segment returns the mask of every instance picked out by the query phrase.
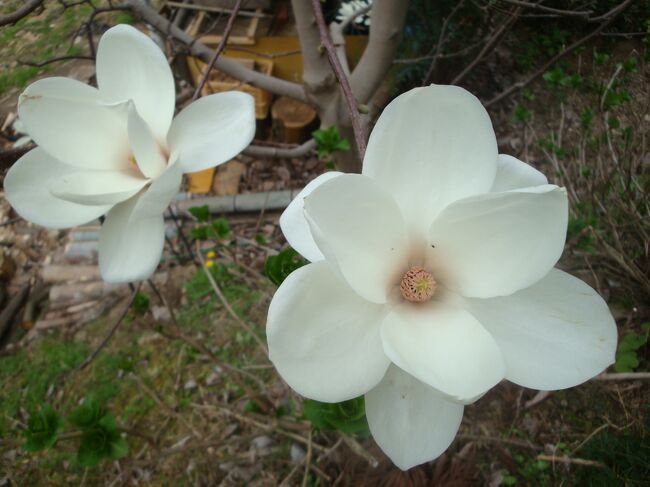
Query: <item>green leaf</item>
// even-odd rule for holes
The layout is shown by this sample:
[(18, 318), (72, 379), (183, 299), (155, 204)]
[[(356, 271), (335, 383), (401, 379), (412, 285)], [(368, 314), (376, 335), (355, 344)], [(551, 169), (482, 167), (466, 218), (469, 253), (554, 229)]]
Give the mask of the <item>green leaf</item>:
[(369, 435), (369, 429), (365, 413), (365, 405), (364, 396), (338, 403), (324, 403), (317, 401), (307, 399), (303, 401), (303, 415), (311, 422), (313, 426), (319, 429), (332, 430), (337, 430), (349, 434), (361, 434), (365, 436)]
[(616, 360), (614, 367), (615, 371), (619, 373), (629, 372), (633, 372), (639, 365), (639, 361), (635, 352), (633, 351), (626, 351), (617, 353)]
[(84, 401), (82, 405), (75, 409), (68, 417), (68, 421), (77, 428), (83, 431), (91, 430), (97, 427), (102, 419), (107, 413), (105, 407), (100, 404), (94, 397), (90, 396)]
[(221, 239), (226, 239), (230, 234), (230, 226), (228, 221), (224, 218), (218, 218), (212, 222), (212, 227), (216, 233), (217, 236)]
[(128, 452), (128, 444), (125, 438), (123, 438), (115, 419), (111, 414), (105, 414), (93, 427), (85, 430), (82, 436), (77, 455), (77, 458), (80, 465), (88, 467), (94, 466), (100, 463), (104, 458), (118, 459), (124, 457)]
[(531, 114), (529, 110), (527, 110), (524, 106), (519, 105), (514, 108), (512, 115), (512, 120), (516, 123), (523, 123), (528, 122), (531, 118)]
[(148, 295), (144, 293), (138, 292), (135, 297), (133, 301), (132, 308), (136, 314), (140, 315), (144, 315), (149, 309), (150, 305), (150, 299)]
[(27, 451), (34, 452), (46, 449), (51, 447), (56, 443), (61, 425), (61, 420), (57, 412), (51, 406), (46, 404), (38, 411), (30, 415), (27, 425), (27, 429), (24, 434), (26, 440), (22, 447)]
[(296, 251), (288, 247), (277, 255), (268, 257), (265, 264), (265, 273), (273, 283), (279, 286), (290, 273), (308, 263), (307, 261), (300, 256)]
[(312, 135), (317, 144), (318, 155), (321, 159), (336, 151), (350, 150), (350, 144), (346, 139), (342, 138), (336, 126), (332, 126), (327, 128), (314, 131)]
[(208, 227), (204, 226), (200, 226), (198, 227), (190, 230), (190, 238), (194, 240), (204, 240), (208, 238)]
[(210, 213), (208, 205), (207, 205), (193, 207), (189, 208), (189, 212), (200, 222), (205, 222), (209, 219)]
[(127, 454), (129, 449), (127, 440), (121, 434), (111, 440), (110, 444), (110, 448), (109, 457), (113, 459), (119, 459), (125, 457)]
[(620, 352), (633, 351), (637, 350), (643, 346), (647, 342), (647, 337), (639, 334), (633, 331), (629, 331), (622, 339), (619, 344), (618, 351)]

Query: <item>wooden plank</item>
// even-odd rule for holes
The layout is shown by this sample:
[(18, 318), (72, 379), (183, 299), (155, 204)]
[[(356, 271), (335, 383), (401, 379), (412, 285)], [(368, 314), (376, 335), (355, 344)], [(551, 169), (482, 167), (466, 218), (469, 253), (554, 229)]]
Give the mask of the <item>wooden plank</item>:
[[(169, 1), (166, 6), (172, 7), (203, 12), (225, 13), (228, 14), (232, 13), (232, 8), (214, 7), (201, 5), (185, 4), (178, 2)], [(239, 10), (238, 16), (249, 17), (259, 20), (259, 18), (269, 18), (271, 15), (263, 13), (261, 8), (257, 8), (254, 12), (243, 10)]]
[[(251, 37), (245, 36), (233, 36), (229, 36), (227, 44), (240, 45), (255, 45), (255, 39)], [(207, 45), (218, 45), (221, 40), (222, 36), (220, 35), (209, 35), (200, 36), (199, 40), (203, 43)]]

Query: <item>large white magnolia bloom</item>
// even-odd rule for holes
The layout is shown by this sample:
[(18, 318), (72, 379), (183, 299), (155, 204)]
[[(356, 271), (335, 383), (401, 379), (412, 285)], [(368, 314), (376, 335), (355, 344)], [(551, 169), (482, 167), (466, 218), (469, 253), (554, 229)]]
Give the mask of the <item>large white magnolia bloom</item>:
[(565, 190), (549, 183), (543, 174), (513, 157), (498, 154), (495, 135), (487, 112), (475, 97), (457, 86), (432, 86), (412, 90), (396, 98), (384, 111), (370, 137), (361, 175), (328, 172), (311, 182), (283, 213), (280, 224), (289, 243), (312, 263), (293, 272), (279, 288), (270, 305), (267, 328), (270, 357), (285, 381), (303, 396), (326, 402), (338, 402), (364, 394), (371, 435), (398, 467), (406, 469), (439, 456), (455, 437), (466, 404), (477, 399), (504, 378), (526, 387), (543, 390), (569, 388), (590, 379), (614, 361), (617, 336), (615, 323), (604, 301), (587, 284), (553, 267), (562, 253), (567, 227), (568, 204)]
[(5, 196), (20, 215), (31, 222), (51, 228), (63, 228), (84, 224), (106, 214), (99, 238), (99, 264), (102, 277), (109, 282), (124, 282), (148, 278), (158, 265), (164, 244), (164, 211), (178, 190), (183, 172), (193, 172), (225, 162), (236, 155), (251, 142), (255, 129), (254, 99), (249, 95), (239, 92), (228, 92), (204, 97), (188, 106), (172, 121), (175, 105), (175, 87), (172, 73), (163, 53), (150, 38), (129, 25), (117, 25), (102, 35), (97, 51), (96, 70), (98, 89), (72, 79), (57, 77), (42, 79), (32, 84), (21, 94), (18, 105), (19, 118), (38, 146), (15, 163), (4, 180)]

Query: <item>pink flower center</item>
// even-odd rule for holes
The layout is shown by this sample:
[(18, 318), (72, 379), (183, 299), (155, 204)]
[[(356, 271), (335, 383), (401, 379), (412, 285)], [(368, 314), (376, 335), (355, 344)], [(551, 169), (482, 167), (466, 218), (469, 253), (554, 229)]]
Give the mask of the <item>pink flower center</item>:
[(416, 303), (428, 301), (434, 295), (436, 287), (436, 282), (432, 274), (423, 268), (418, 266), (414, 266), (405, 273), (400, 284), (400, 290), (403, 297), (408, 301)]

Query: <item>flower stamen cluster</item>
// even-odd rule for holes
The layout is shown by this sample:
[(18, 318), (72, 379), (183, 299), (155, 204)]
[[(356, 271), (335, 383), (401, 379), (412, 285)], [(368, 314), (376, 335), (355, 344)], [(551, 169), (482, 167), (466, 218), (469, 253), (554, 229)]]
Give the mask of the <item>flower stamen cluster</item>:
[(436, 282), (432, 274), (422, 267), (418, 266), (414, 266), (405, 273), (400, 284), (400, 291), (403, 298), (410, 302), (417, 303), (426, 302), (434, 295), (436, 288)]

